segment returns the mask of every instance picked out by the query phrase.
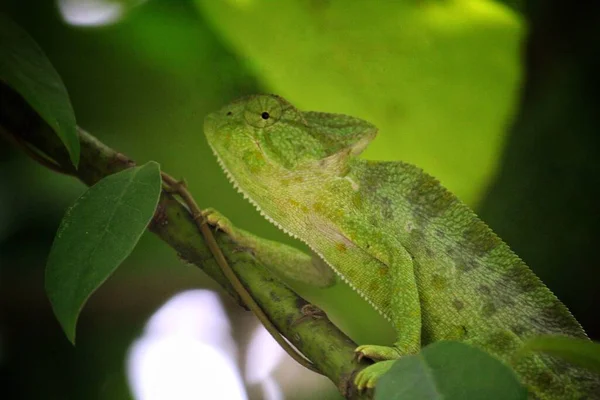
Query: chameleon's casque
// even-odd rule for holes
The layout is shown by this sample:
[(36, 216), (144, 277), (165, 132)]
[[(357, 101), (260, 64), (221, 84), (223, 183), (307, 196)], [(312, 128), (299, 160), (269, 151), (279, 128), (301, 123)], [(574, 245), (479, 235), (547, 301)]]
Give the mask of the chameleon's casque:
[(291, 265), (273, 260), (293, 259), (299, 271), (279, 271), (297, 277), (304, 275), (314, 282), (319, 275), (328, 280), (321, 266), (323, 262), (393, 324), (398, 336), (393, 347), (362, 345), (356, 349), (360, 354), (380, 361), (360, 372), (355, 380), (359, 387), (372, 387), (379, 376), (390, 368), (392, 360), (415, 352), (428, 343), (443, 339), (463, 341), (477, 346), (511, 364), (535, 399), (589, 399), (600, 394), (598, 377), (563, 361), (543, 355), (531, 355), (519, 358), (511, 357), (525, 338), (541, 334), (557, 334), (586, 339), (584, 331), (567, 309), (516, 255), (466, 206), (431, 177), (416, 167), (402, 162), (380, 162), (363, 160), (356, 157), (376, 135), (376, 127), (365, 121), (345, 115), (299, 111), (281, 97), (270, 95), (258, 95), (241, 99), (208, 116), (205, 121), (205, 133), (209, 143), (231, 181), (259, 210), (268, 220), (308, 245), (315, 254), (314, 258), (283, 245), (266, 245), (245, 232), (226, 226), (237, 241), (252, 247), (263, 263), (272, 268)]

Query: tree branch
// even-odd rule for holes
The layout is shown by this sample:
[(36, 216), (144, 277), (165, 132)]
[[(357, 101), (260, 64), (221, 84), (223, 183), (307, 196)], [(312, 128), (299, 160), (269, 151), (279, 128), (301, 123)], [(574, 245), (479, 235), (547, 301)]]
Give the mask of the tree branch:
[[(281, 283), (248, 253), (238, 251), (229, 237), (222, 232), (214, 232), (215, 238), (225, 257), (241, 281), (278, 329), (290, 342), (312, 361), (315, 367), (336, 384), (342, 395), (350, 399), (366, 398), (371, 396), (358, 392), (352, 382), (355, 371), (368, 365), (366, 361), (358, 362), (354, 359), (355, 344), (326, 318), (311, 318), (306, 316), (307, 302)], [(88, 185), (92, 185), (104, 177), (135, 165), (129, 158), (107, 146), (91, 135), (80, 129), (81, 157), (78, 170), (72, 169), (67, 152), (55, 133), (21, 98), (6, 86), (0, 83), (0, 133), (14, 137), (20, 142), (40, 152), (47, 162), (59, 166)], [(182, 259), (199, 267), (240, 302), (239, 298), (218, 266), (187, 208), (170, 193), (162, 191), (156, 212), (149, 229), (175, 250)]]

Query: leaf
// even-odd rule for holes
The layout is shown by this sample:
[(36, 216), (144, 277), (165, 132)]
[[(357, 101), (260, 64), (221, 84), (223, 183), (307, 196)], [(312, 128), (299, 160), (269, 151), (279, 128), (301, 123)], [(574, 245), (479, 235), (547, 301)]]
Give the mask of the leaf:
[(600, 343), (594, 342), (587, 340), (561, 336), (554, 336), (549, 335), (534, 337), (525, 342), (520, 352), (529, 351), (534, 351), (543, 352), (556, 357), (561, 358), (571, 363), (576, 364), (593, 371), (600, 373)]
[(74, 344), (76, 323), (81, 309), (89, 297), (115, 270), (132, 251), (153, 216), (158, 200), (161, 188), (161, 181), (159, 165), (153, 161), (142, 166), (128, 169), (104, 178), (86, 191), (67, 211), (58, 230), (47, 261), (45, 280), (46, 290), (57, 318), (70, 341)]
[(504, 135), (518, 99), (521, 70), (522, 39), (525, 32), (522, 18), (506, 6), (489, 0), (441, 1), (396, 1), (363, 3), (344, 0), (314, 1), (299, 0), (291, 1), (252, 0), (238, 1), (196, 0), (203, 12), (244, 61), (248, 62), (269, 92), (280, 94), (300, 109), (342, 113), (366, 119), (380, 128), (379, 134), (366, 150), (365, 158), (383, 160), (403, 160), (417, 165), (437, 178), (464, 201), (472, 204), (476, 202), (497, 167)]
[(80, 153), (80, 147), (75, 118), (72, 106), (66, 89), (59, 75), (38, 45), (26, 32), (5, 16), (0, 13), (0, 79), (21, 95), (34, 110), (44, 119), (60, 138), (69, 153), (71, 161), (76, 168), (78, 164)]
[(425, 347), (420, 354), (401, 358), (392, 367), (380, 380), (376, 388), (375, 395), (375, 400), (418, 400), (428, 399), (461, 400), (466, 399), (475, 400), (479, 399), (484, 400), (514, 400), (527, 398), (527, 391), (520, 383), (515, 373), (500, 361), (483, 351), (464, 343), (448, 341), (440, 341)]

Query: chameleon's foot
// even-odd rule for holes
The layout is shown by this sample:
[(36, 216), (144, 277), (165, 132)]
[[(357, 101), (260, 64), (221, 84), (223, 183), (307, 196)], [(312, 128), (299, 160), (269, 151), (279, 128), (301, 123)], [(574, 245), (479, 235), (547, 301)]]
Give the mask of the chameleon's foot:
[(215, 227), (217, 231), (221, 231), (228, 235), (233, 242), (239, 245), (232, 252), (244, 252), (249, 253), (255, 256), (254, 248), (240, 244), (240, 238), (239, 231), (232, 224), (229, 219), (222, 215), (216, 210), (212, 208), (207, 208), (201, 212), (200, 218), (201, 218), (203, 222)]
[(208, 208), (202, 211), (201, 216), (204, 222), (215, 227), (218, 230), (222, 231), (231, 236), (232, 236), (233, 232), (233, 226), (230, 221), (216, 210), (212, 208)]
[(401, 355), (400, 351), (394, 347), (371, 345), (360, 345), (355, 350), (355, 357), (360, 361), (363, 357), (369, 358), (375, 361), (384, 360), (394, 360), (400, 357)]
[(374, 388), (379, 378), (383, 375), (390, 369), (392, 365), (396, 360), (387, 360), (378, 362), (358, 372), (355, 378), (354, 382), (358, 389), (361, 390)]

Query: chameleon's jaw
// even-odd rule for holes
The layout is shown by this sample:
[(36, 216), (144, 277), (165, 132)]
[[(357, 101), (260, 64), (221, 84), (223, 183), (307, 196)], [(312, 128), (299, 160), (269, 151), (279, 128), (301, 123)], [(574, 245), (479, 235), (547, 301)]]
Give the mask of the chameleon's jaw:
[(241, 188), (237, 182), (233, 175), (228, 169), (222, 159), (218, 153), (209, 141), (209, 145), (219, 165), (224, 172), (226, 176), (230, 183), (231, 183), (238, 193), (242, 194), (244, 198), (251, 202), (256, 208), (260, 210), (257, 205)]
[(242, 190), (233, 175), (226, 166), (221, 156), (212, 143), (218, 140), (217, 136), (218, 134), (220, 117), (218, 112), (212, 113), (206, 116), (204, 120), (204, 131), (208, 144), (218, 163), (221, 168), (230, 182), (238, 192), (242, 194), (245, 199), (250, 199), (248, 195)]
[(209, 145), (219, 165), (224, 172), (227, 178), (232, 185), (236, 190), (239, 193), (248, 201), (252, 204), (259, 213), (264, 218), (274, 225), (279, 229), (294, 238), (300, 240), (297, 236), (287, 230), (282, 226), (265, 213), (255, 200), (243, 190), (232, 173), (229, 170), (218, 153), (209, 141)]

